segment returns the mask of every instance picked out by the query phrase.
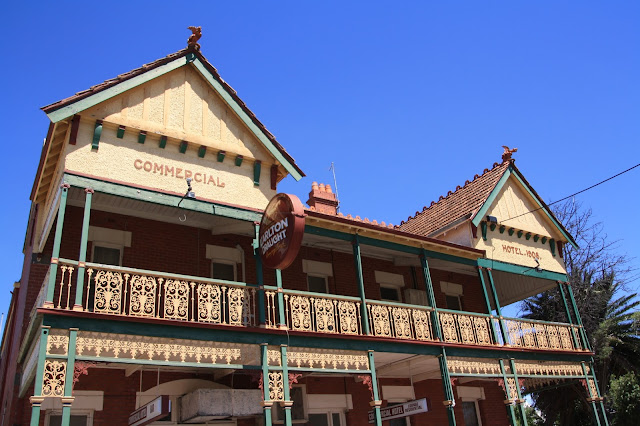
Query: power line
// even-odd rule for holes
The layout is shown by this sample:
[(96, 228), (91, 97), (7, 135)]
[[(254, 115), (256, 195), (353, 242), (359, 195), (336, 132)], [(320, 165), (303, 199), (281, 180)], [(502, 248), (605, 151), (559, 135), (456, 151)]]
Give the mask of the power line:
[[(601, 181), (587, 188), (581, 190), (558, 200), (548, 204), (546, 206), (550, 206), (566, 200), (587, 191), (596, 187), (604, 183), (622, 175), (640, 166), (640, 163), (637, 164), (619, 173)], [(533, 212), (543, 209), (545, 207), (540, 207), (533, 210), (528, 211), (519, 215), (505, 219), (503, 222), (520, 217)]]

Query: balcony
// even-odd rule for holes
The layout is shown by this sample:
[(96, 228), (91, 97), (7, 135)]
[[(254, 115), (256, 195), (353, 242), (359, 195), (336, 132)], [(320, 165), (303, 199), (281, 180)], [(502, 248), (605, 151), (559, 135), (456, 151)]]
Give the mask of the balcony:
[[(409, 342), (425, 342), (491, 348), (513, 347), (530, 350), (576, 352), (586, 351), (577, 325), (512, 318), (498, 318), (494, 315), (457, 311), (369, 299), (363, 304), (361, 298), (308, 292), (264, 286), (264, 292), (256, 286), (243, 283), (90, 263), (86, 263), (83, 280), (78, 280), (78, 262), (59, 258), (57, 275), (51, 303), (45, 305), (46, 279), (37, 302), (37, 307), (46, 307), (61, 311), (75, 311), (110, 316), (166, 320), (244, 328), (262, 326), (268, 329), (285, 329), (289, 331), (325, 335), (367, 336), (371, 338), (388, 339)], [(83, 284), (81, 303), (74, 306), (78, 282)], [(264, 319), (261, 318), (260, 306), (264, 306)], [(279, 311), (280, 302), (284, 309)]]

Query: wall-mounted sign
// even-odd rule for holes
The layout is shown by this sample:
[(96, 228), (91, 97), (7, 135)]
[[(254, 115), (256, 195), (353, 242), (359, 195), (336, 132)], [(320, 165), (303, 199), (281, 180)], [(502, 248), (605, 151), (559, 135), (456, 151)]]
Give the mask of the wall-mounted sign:
[[(381, 414), (381, 420), (384, 421), (409, 416), (415, 414), (427, 412), (428, 410), (428, 406), (426, 398), (415, 400), (389, 407), (381, 408), (380, 412)], [(369, 423), (374, 423), (375, 420), (374, 411), (369, 411), (368, 415)]]
[(301, 245), (304, 232), (305, 217), (303, 205), (295, 195), (281, 193), (274, 196), (265, 209), (259, 231), (259, 249), (263, 264), (269, 268), (278, 269), (285, 269), (291, 264), (297, 255)]
[(129, 426), (141, 426), (146, 425), (166, 416), (171, 411), (169, 396), (163, 395), (142, 406), (130, 414), (128, 422)]

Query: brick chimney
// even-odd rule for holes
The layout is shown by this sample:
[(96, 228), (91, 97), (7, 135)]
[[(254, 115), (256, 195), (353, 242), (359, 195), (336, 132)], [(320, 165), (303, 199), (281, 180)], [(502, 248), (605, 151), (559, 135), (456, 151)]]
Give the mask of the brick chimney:
[(333, 193), (330, 185), (318, 184), (317, 182), (313, 182), (312, 187), (307, 204), (318, 212), (326, 214), (336, 215), (337, 213), (338, 201), (336, 195)]

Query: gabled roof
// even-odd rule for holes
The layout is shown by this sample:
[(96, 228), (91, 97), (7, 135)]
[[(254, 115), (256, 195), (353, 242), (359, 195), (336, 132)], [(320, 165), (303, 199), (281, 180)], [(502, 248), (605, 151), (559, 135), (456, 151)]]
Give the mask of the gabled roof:
[(501, 163), (494, 163), (492, 169), (485, 169), (482, 175), (475, 175), (473, 181), (466, 181), (463, 187), (458, 186), (455, 191), (451, 191), (445, 196), (441, 196), (439, 200), (423, 208), (422, 212), (418, 212), (396, 227), (400, 230), (425, 236), (433, 237), (454, 224), (469, 220), (477, 227), (480, 223), (499, 192), (509, 177), (514, 176), (524, 187), (535, 201), (539, 208), (558, 229), (571, 244), (577, 247), (574, 239), (556, 217), (547, 205), (532, 187), (517, 168), (512, 158)]
[(466, 181), (463, 187), (458, 186), (455, 191), (451, 191), (445, 196), (441, 196), (437, 202), (432, 202), (430, 206), (425, 206), (421, 212), (417, 212), (398, 226), (400, 230), (426, 236), (431, 236), (436, 232), (461, 219), (468, 219), (480, 209), (509, 167), (510, 161), (501, 164), (495, 163), (492, 169), (486, 169), (482, 175), (475, 175), (473, 181)]
[(222, 79), (217, 70), (197, 49), (189, 47), (91, 87), (72, 96), (41, 108), (54, 123), (58, 122), (86, 109), (157, 77), (185, 65), (192, 64), (209, 82), (252, 131), (255, 135), (294, 178), (298, 180), (305, 175), (293, 158), (258, 119), (255, 115), (238, 96), (236, 91), (226, 82)]

